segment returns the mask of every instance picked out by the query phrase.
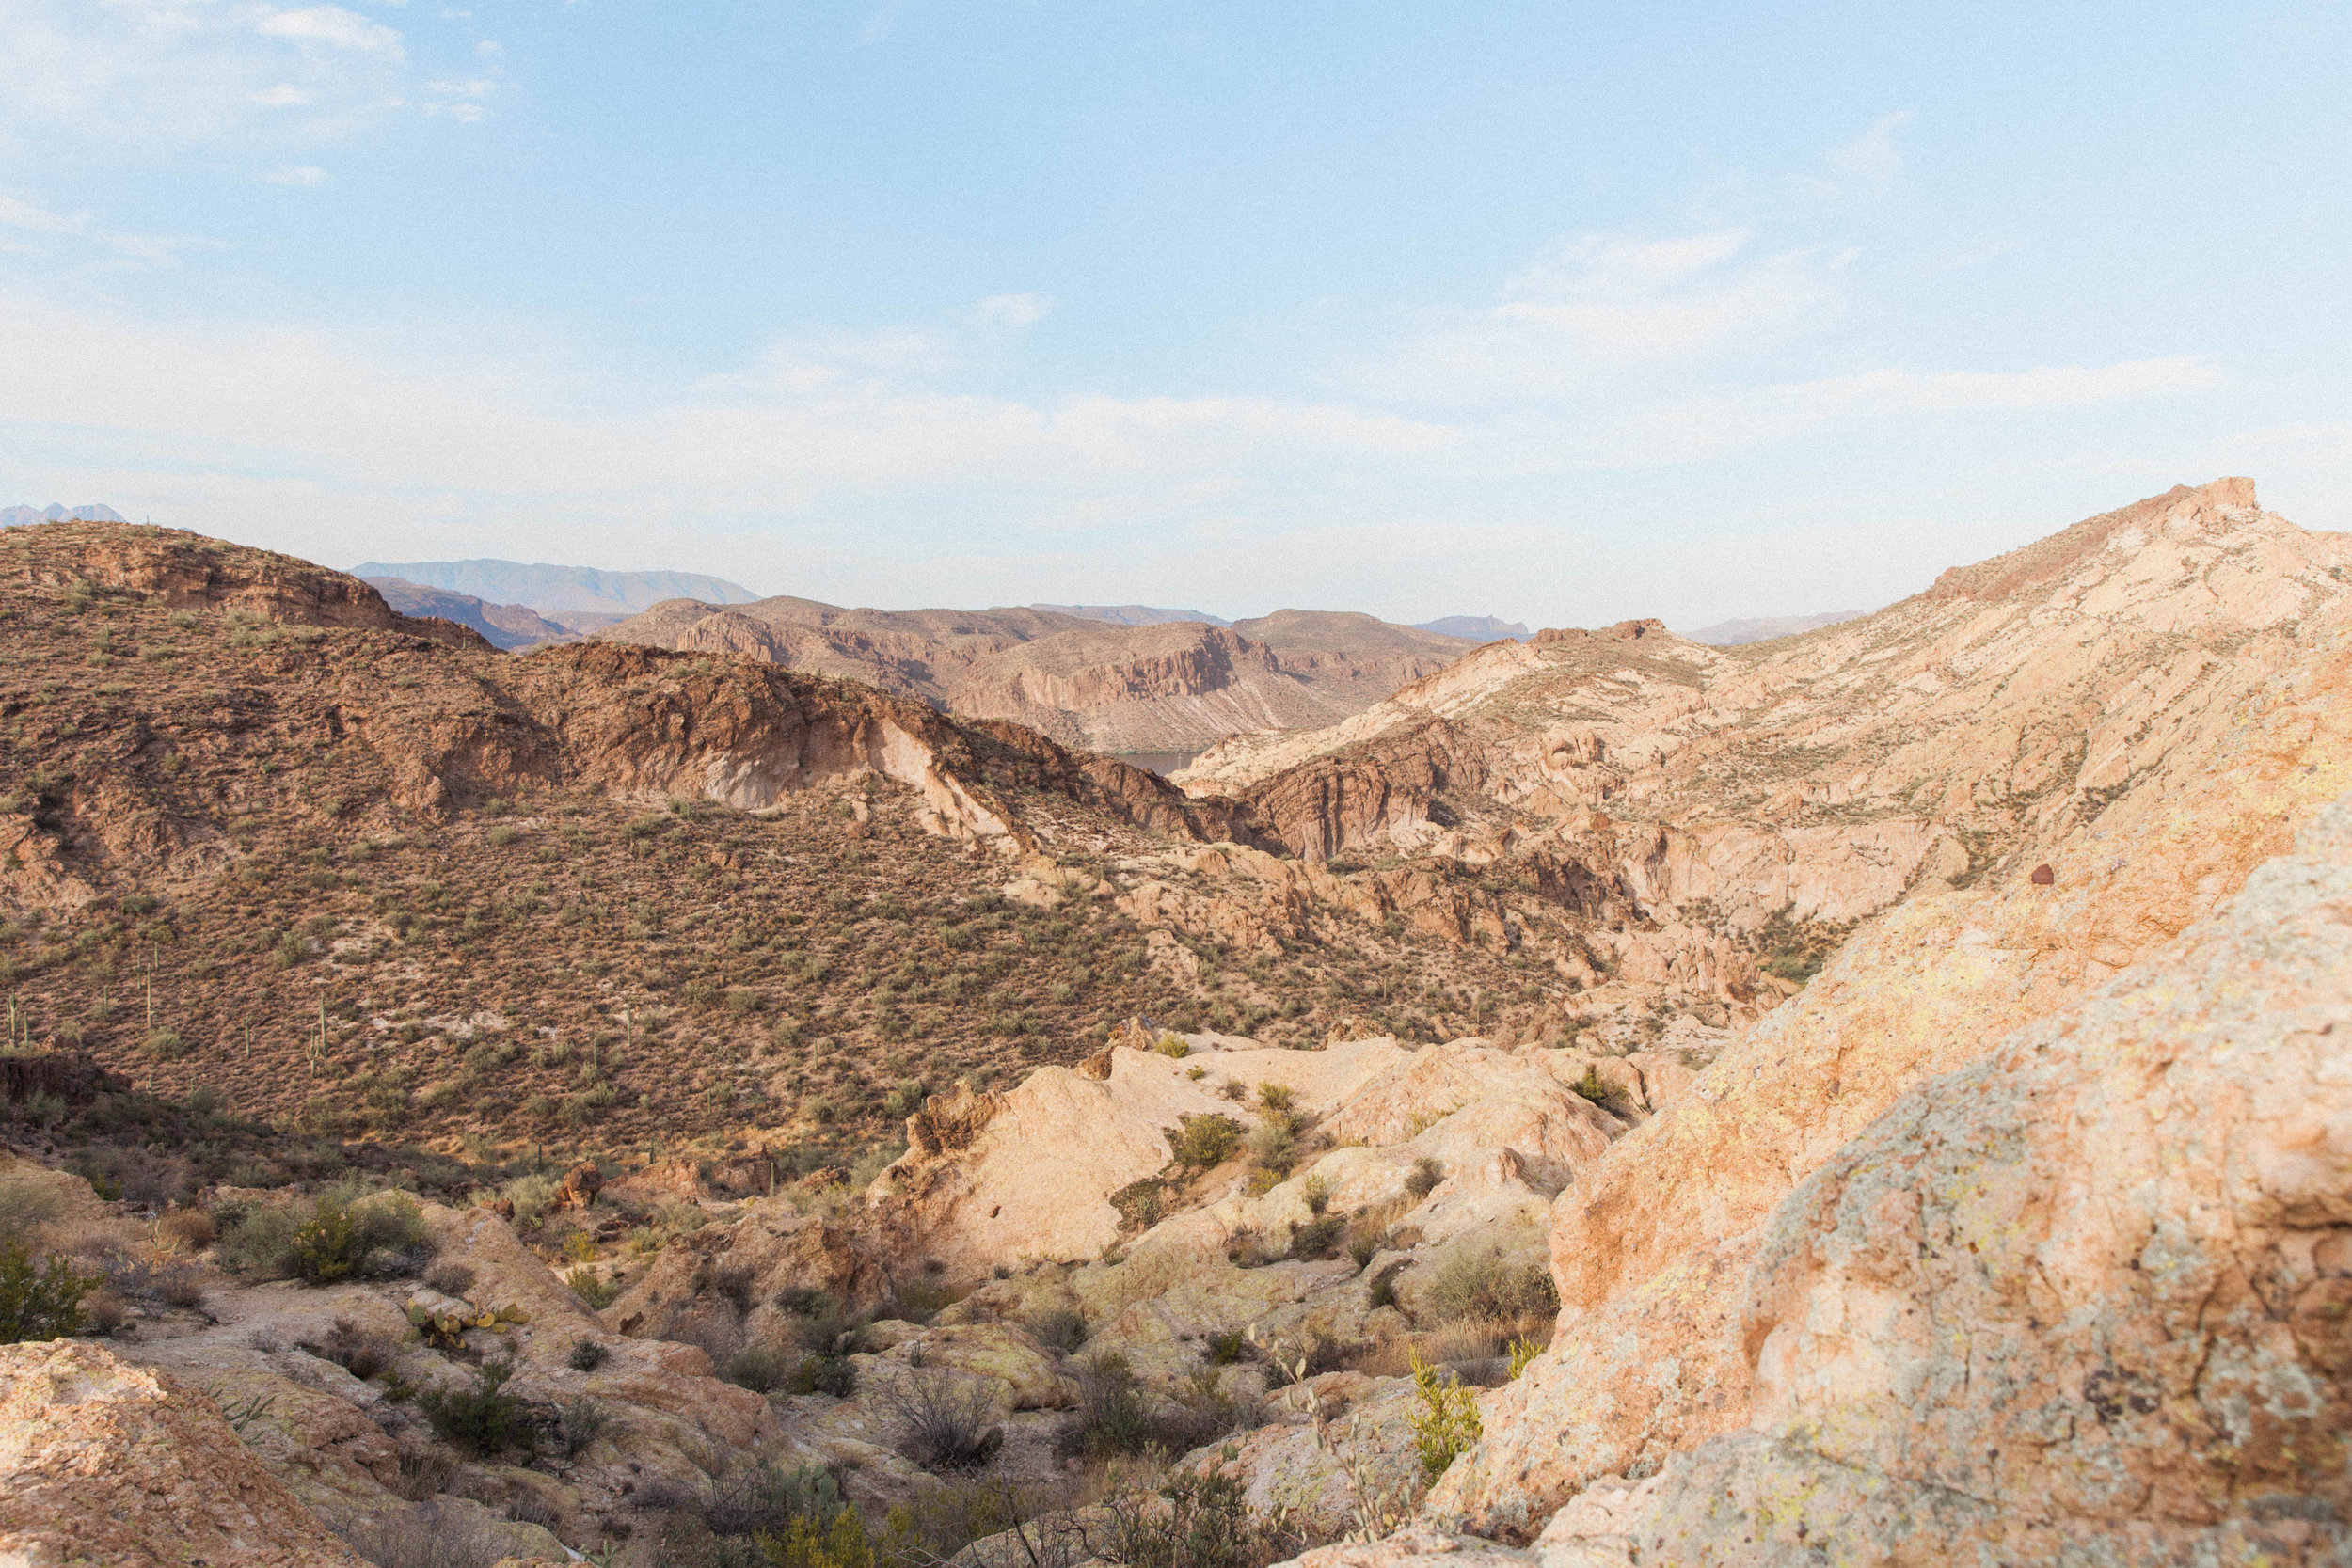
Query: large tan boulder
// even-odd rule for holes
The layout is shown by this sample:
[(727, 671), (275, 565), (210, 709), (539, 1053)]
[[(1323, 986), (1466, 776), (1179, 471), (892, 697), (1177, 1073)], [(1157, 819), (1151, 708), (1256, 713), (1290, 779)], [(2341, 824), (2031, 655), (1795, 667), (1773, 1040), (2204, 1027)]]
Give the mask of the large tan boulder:
[(936, 1260), (949, 1279), (977, 1280), (1001, 1262), (1094, 1258), (1120, 1238), (1120, 1217), (1109, 1195), (1167, 1168), (1171, 1156), (1167, 1135), (1191, 1115), (1222, 1115), (1248, 1125), (1247, 1103), (1226, 1098), (1228, 1083), (1251, 1095), (1260, 1083), (1282, 1084), (1310, 1114), (1327, 1110), (1409, 1053), (1390, 1038), (1356, 1041), (1318, 1053), (1232, 1048), (1211, 1037), (1193, 1037), (1190, 1053), (1179, 1059), (1154, 1052), (1114, 1047), (1105, 1077), (1060, 1068), (1043, 1068), (1005, 1094), (939, 1097), (909, 1122), (910, 1151), (876, 1186), (877, 1222), (900, 1256)]
[[(2336, 1561), (2352, 1540), (2352, 797), (2325, 812), (2293, 854), (2263, 866), (2230, 908), (2070, 1008), (2012, 1037), (1988, 1057), (1909, 1092), (1776, 1207), (1767, 1225), (1714, 1250), (1726, 1265), (1702, 1279), (1693, 1256), (1575, 1328), (1539, 1362), (1522, 1399), (1491, 1406), (1487, 1437), (1429, 1501), (1493, 1530), (1548, 1523), (1537, 1550), (1549, 1568), (1671, 1560), (1796, 1565), (1847, 1544), (1881, 1562), (2026, 1561), (2275, 1562)], [(1676, 1307), (1686, 1312), (1682, 1361), (1657, 1367), (1658, 1400), (1683, 1412), (1682, 1438), (1639, 1483), (1602, 1476), (1585, 1435), (1629, 1420), (1572, 1374), (1610, 1353), (1602, 1340), (1639, 1323), (1661, 1351)], [(1709, 1434), (1691, 1372), (1734, 1386)]]
[(99, 1346), (66, 1340), (0, 1346), (0, 1561), (30, 1568), (102, 1563), (119, 1568), (210, 1561), (269, 1568), (364, 1568), (360, 1560), (256, 1460), (212, 1400), (162, 1372), (125, 1364)]
[(936, 1368), (984, 1379), (993, 1386), (999, 1407), (1005, 1410), (1058, 1409), (1076, 1402), (1078, 1384), (1027, 1332), (1009, 1323), (977, 1323), (937, 1326), (894, 1338), (880, 1354), (857, 1357), (861, 1378), (890, 1379), (915, 1368)]

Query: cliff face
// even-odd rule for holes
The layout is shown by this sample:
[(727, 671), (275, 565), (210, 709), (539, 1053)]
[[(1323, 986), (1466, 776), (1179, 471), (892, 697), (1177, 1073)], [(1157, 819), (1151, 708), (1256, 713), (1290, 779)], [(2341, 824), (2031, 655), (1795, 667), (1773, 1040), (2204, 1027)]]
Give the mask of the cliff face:
[(1227, 627), (1188, 621), (1128, 626), (1039, 610), (890, 612), (849, 610), (785, 596), (734, 609), (673, 600), (600, 635), (609, 640), (720, 654), (849, 677), (917, 697), (958, 715), (1015, 721), (1068, 744), (1101, 751), (1191, 752), (1235, 732), (1300, 729), (1343, 720), (1404, 685), (1435, 673), (1473, 645), (1464, 641), (1354, 615), (1289, 611)]

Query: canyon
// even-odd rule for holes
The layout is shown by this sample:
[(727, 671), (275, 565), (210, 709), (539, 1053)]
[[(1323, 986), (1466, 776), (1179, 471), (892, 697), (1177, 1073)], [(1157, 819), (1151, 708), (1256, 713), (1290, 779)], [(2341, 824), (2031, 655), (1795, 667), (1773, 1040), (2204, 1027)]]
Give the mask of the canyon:
[[(224, 1561), (387, 1561), (389, 1529), (463, 1537), (470, 1553), (686, 1564), (760, 1548), (734, 1497), (748, 1474), (799, 1476), (769, 1521), (816, 1517), (903, 1561), (1149, 1561), (1150, 1522), (1218, 1496), (1233, 1568), (2000, 1561), (2322, 1564), (2352, 1549), (2343, 1433), (2352, 1426), (2352, 537), (2298, 529), (2228, 478), (2095, 515), (1874, 613), (1751, 644), (1702, 644), (1645, 621), (1359, 659), (1348, 626), (1060, 625), (1041, 610), (888, 617), (791, 601), (656, 606), (632, 633), (511, 655), (321, 567), (167, 531), (61, 520), (0, 535), (10, 1028), (0, 1226), (104, 1280), (111, 1332), (0, 1348), (0, 1552), (167, 1561), (176, 1511)], [(1309, 654), (1355, 705), (1304, 703), (1223, 738), (1170, 782), (1086, 749), (1082, 708), (1175, 726), (1212, 657), (1289, 681)], [(255, 1264), (255, 1237), (334, 1204), (413, 1211), (408, 1255), (307, 1285)], [(495, 1363), (535, 1433), (469, 1449), (439, 1416)], [(908, 1402), (959, 1389), (974, 1413), (960, 1458), (918, 1441)], [(1100, 673), (1149, 645), (1171, 661), (1141, 694)], [(258, 1050), (237, 1014), (258, 993), (274, 1008)]]

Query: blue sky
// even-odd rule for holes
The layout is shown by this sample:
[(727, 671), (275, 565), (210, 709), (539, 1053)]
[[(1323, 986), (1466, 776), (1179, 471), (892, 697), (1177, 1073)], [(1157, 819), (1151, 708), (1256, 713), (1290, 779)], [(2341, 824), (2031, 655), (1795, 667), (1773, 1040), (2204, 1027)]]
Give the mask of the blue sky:
[(87, 502), (331, 562), (477, 555), (716, 572), (763, 591), (888, 606), (1135, 599), (1247, 615), (1287, 605), (1581, 624), (1658, 613), (1671, 624), (1883, 604), (1969, 561), (2177, 483), (2250, 472), (2269, 505), (2309, 527), (2351, 528), (2352, 12), (2341, 6), (1242, 5), (921, 0), (832, 4), (201, 0), (0, 0), (0, 500)]

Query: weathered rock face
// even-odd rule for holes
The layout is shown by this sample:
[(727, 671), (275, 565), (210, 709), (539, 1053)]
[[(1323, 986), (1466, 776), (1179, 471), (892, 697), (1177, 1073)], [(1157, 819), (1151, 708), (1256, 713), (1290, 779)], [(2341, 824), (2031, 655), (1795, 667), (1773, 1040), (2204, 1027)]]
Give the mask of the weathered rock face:
[[(2352, 1516), (2343, 1436), (2352, 1424), (2352, 797), (2321, 813), (2294, 852), (2260, 867), (2231, 905), (2139, 965), (2009, 1038), (1983, 1059), (1900, 1094), (1752, 1228), (1695, 1248), (1599, 1304), (1570, 1304), (1560, 1338), (1521, 1384), (1489, 1401), (1486, 1441), (1451, 1471), (1428, 1506), (1491, 1532), (1534, 1533), (1546, 1563), (1803, 1562), (1840, 1542), (1867, 1544), (1875, 1561), (2101, 1561), (2122, 1540), (2132, 1561), (2331, 1561)], [(1719, 1129), (1721, 1152), (1739, 1154), (1740, 1132)]]
[(0, 1346), (0, 1560), (34, 1568), (101, 1562), (124, 1568), (204, 1562), (312, 1568), (365, 1568), (361, 1561), (255, 1459), (211, 1400), (165, 1374), (125, 1364), (97, 1346), (65, 1340)]
[(1066, 744), (1102, 751), (1192, 752), (1236, 732), (1316, 726), (1342, 720), (1414, 680), (1432, 674), (1472, 647), (1472, 642), (1356, 615), (1286, 611), (1227, 628), (1189, 621), (1129, 626), (1032, 610), (884, 611), (842, 609), (789, 596), (733, 608), (671, 600), (600, 634), (608, 640), (720, 654), (851, 678), (922, 699), (962, 717), (1013, 721)]

